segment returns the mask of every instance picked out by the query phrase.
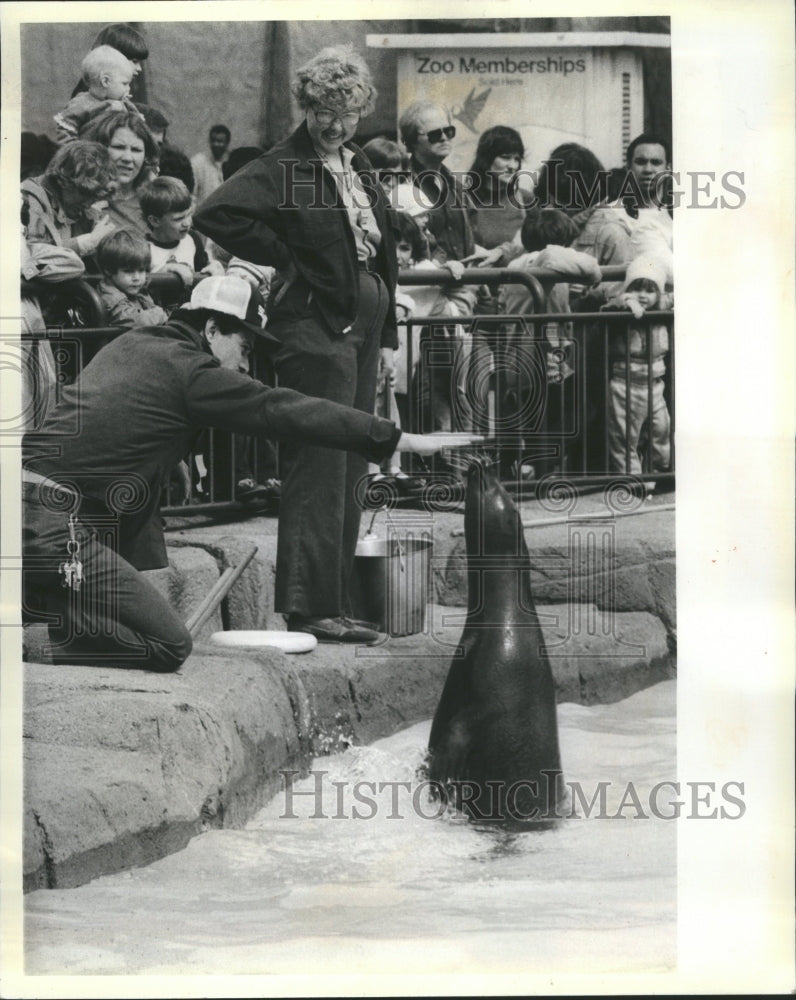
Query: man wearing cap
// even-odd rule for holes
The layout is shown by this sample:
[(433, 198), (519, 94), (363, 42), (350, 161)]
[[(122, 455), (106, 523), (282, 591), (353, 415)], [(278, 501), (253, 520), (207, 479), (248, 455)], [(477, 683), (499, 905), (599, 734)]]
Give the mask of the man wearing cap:
[[(391, 421), (288, 389), (267, 387), (247, 375), (253, 335), (263, 334), (264, 304), (258, 292), (240, 278), (215, 276), (198, 283), (188, 304), (173, 314), (166, 325), (126, 332), (99, 351), (38, 430), (23, 440), (23, 566), (28, 608), (48, 616), (53, 661), (169, 671), (176, 670), (191, 651), (191, 637), (168, 604), (138, 571), (168, 565), (158, 506), (161, 486), (171, 469), (189, 452), (201, 428), (211, 427), (354, 452), (378, 462), (400, 449), (429, 455), (451, 441), (402, 433)], [(359, 642), (376, 641), (380, 634), (350, 626)]]

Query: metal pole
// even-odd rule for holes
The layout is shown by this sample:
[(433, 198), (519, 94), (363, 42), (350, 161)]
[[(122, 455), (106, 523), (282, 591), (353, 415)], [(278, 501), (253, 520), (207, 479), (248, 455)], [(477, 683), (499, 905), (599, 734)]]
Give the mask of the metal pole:
[(186, 621), (186, 627), (192, 636), (196, 636), (201, 628), (211, 616), (246, 568), (258, 550), (258, 546), (253, 546), (244, 556), (237, 565), (227, 568), (207, 595)]

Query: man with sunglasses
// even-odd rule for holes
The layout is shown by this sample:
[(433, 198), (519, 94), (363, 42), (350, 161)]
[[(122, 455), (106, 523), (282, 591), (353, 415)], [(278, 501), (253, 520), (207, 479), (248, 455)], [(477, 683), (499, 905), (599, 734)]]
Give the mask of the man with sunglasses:
[(404, 111), (399, 122), (401, 138), (411, 156), (410, 164), (413, 182), (431, 201), (434, 206), (430, 214), (429, 229), (437, 244), (435, 255), (441, 263), (451, 260), (459, 261), (473, 254), (475, 247), (469, 216), (471, 205), (467, 194), (459, 181), (443, 163), (451, 152), (456, 132), (447, 111), (432, 101), (417, 101)]
[[(431, 101), (423, 100), (412, 104), (402, 113), (399, 124), (401, 138), (410, 153), (410, 167), (414, 184), (432, 204), (429, 216), (428, 229), (437, 246), (430, 247), (432, 258), (460, 276), (464, 260), (477, 252), (481, 255), (487, 252), (475, 244), (469, 215), (475, 206), (460, 181), (443, 163), (451, 151), (456, 132), (446, 109)], [(421, 401), (421, 427), (451, 430), (451, 410), (444, 400), (457, 398), (459, 374), (455, 366), (442, 363), (441, 356), (455, 357), (458, 351), (455, 341), (457, 334), (455, 325), (433, 333), (435, 337), (451, 341), (450, 351), (428, 350), (426, 357), (436, 356), (433, 373), (420, 367)], [(472, 419), (477, 429), (486, 430), (487, 401), (478, 386), (484, 384), (483, 372), (491, 366), (489, 347), (482, 334), (475, 334), (471, 347), (466, 393), (468, 401), (478, 400)], [(480, 286), (474, 311), (491, 312), (484, 286)], [(459, 430), (470, 429), (470, 406), (466, 418), (461, 410)], [(421, 352), (425, 352), (430, 331), (421, 332)], [(455, 471), (437, 463), (437, 469), (455, 476)], [(436, 393), (425, 387), (431, 384), (432, 374), (434, 383), (439, 387)]]

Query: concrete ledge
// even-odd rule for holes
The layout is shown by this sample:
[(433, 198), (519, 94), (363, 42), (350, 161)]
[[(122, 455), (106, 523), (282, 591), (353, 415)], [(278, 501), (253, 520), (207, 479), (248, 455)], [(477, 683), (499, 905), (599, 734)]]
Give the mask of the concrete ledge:
[(183, 846), (196, 832), (215, 826), (240, 826), (277, 790), (279, 768), (307, 762), (308, 750), (299, 734), (302, 721), (296, 705), (296, 685), (270, 665), (283, 654), (236, 657), (234, 665), (214, 656), (203, 656), (200, 648), (176, 675), (152, 675), (139, 671), (29, 664), (26, 668), (23, 740), (25, 764), (25, 887), (77, 885), (100, 874), (151, 861)]

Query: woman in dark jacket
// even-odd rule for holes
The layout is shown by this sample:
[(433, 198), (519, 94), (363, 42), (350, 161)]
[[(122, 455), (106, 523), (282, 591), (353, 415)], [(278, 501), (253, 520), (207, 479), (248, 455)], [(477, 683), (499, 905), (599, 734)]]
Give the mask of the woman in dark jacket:
[[(273, 357), (280, 385), (373, 412), (379, 366), (388, 374), (393, 368), (392, 353), (397, 344), (394, 295), (397, 267), (393, 233), (382, 191), (365, 156), (351, 141), (361, 118), (373, 111), (375, 92), (364, 60), (343, 48), (324, 49), (297, 72), (293, 90), (306, 119), (289, 138), (240, 170), (205, 200), (193, 219), (195, 227), (236, 257), (278, 269), (268, 302), (268, 330), (278, 343)], [(275, 608), (286, 616), (289, 629), (310, 632), (323, 641), (373, 641), (379, 634), (350, 620), (348, 588), (361, 514), (355, 495), (357, 482), (367, 474), (362, 458), (312, 446), (283, 447), (283, 483), (280, 509)]]

